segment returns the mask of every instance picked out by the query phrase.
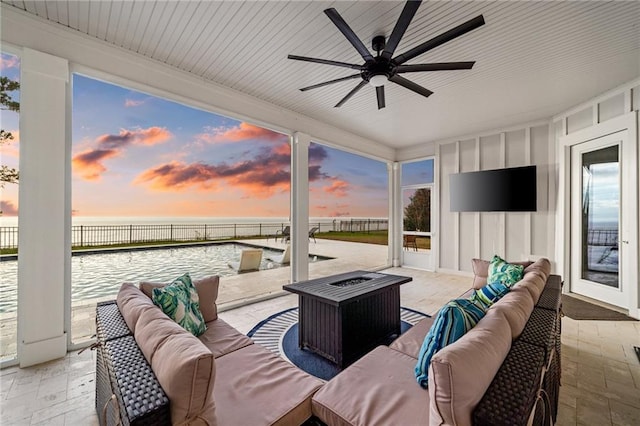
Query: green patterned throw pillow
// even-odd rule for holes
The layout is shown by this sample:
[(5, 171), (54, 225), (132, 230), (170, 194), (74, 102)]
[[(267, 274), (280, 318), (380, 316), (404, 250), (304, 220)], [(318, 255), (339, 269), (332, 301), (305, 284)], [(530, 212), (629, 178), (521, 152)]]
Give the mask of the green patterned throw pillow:
[(199, 297), (188, 273), (178, 278), (168, 285), (160, 288), (154, 288), (152, 292), (152, 300), (154, 304), (161, 308), (164, 313), (185, 329), (196, 336), (198, 336), (205, 332), (206, 328), (205, 322), (199, 307)]
[(503, 259), (496, 255), (494, 255), (489, 265), (487, 281), (489, 283), (494, 283), (498, 282), (508, 287), (510, 287), (522, 279), (523, 275), (524, 267), (521, 265), (510, 264)]

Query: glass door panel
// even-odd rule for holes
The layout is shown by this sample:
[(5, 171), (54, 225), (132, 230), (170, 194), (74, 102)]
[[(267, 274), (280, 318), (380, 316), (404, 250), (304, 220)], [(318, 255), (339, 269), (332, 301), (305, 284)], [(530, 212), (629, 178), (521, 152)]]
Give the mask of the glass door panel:
[(619, 146), (615, 145), (581, 154), (582, 170), (582, 239), (582, 256), (581, 278), (596, 283), (612, 287), (619, 288), (618, 236), (619, 230), (620, 204), (620, 177)]

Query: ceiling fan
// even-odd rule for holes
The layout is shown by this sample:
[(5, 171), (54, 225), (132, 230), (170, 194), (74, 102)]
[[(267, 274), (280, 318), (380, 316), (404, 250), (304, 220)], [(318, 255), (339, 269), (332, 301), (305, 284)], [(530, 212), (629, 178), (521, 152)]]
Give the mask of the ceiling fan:
[(362, 78), (361, 82), (334, 106), (340, 107), (368, 83), (376, 88), (378, 109), (385, 108), (385, 94), (384, 85), (390, 81), (426, 97), (430, 96), (433, 92), (407, 79), (399, 74), (416, 72), (471, 69), (476, 61), (464, 62), (451, 62), (403, 65), (404, 63), (428, 51), (484, 25), (484, 17), (480, 15), (429, 40), (396, 57), (392, 56), (420, 5), (421, 1), (408, 0), (405, 5), (397, 22), (388, 40), (382, 35), (375, 36), (372, 40), (372, 47), (376, 54), (375, 58), (341, 16), (333, 7), (323, 11), (360, 54), (365, 62), (361, 65), (323, 59), (292, 55), (288, 55), (288, 59), (317, 63), (348, 68), (358, 70), (359, 73), (305, 87), (299, 90), (305, 91), (322, 87), (332, 84), (353, 79)]

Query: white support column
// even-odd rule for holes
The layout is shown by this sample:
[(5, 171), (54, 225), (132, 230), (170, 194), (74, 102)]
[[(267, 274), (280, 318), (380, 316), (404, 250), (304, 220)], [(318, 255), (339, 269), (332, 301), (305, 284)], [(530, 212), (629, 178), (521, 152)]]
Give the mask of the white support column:
[(68, 62), (64, 59), (25, 48), (21, 56), (20, 171), (19, 210), (18, 317), (18, 357), (21, 368), (65, 356), (67, 349), (67, 340), (65, 328), (65, 270), (70, 250), (66, 236), (66, 213), (70, 194), (65, 190), (67, 160), (66, 137), (66, 92), (69, 79)]
[(392, 266), (396, 267), (401, 266), (402, 262), (402, 211), (402, 199), (400, 179), (400, 165), (397, 161), (392, 163), (388, 162), (387, 167), (389, 184), (388, 182), (389, 201), (388, 240), (389, 245), (388, 254)]
[(293, 136), (291, 154), (291, 242), (292, 246), (291, 255), (292, 259), (291, 266), (291, 282), (297, 282), (309, 279), (309, 267), (308, 263), (309, 247), (309, 190), (308, 167), (308, 153), (311, 140), (309, 135), (297, 131)]

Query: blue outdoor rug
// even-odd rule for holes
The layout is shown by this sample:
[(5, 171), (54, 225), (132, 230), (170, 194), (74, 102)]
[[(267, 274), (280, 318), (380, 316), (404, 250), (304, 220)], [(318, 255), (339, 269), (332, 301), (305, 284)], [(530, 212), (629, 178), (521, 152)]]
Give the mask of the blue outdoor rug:
[[(341, 371), (337, 366), (328, 360), (310, 351), (298, 348), (298, 308), (296, 307), (275, 314), (257, 324), (247, 335), (253, 339), (255, 343), (261, 344), (276, 354), (282, 357), (306, 372), (324, 380), (329, 380)], [(405, 332), (412, 326), (429, 315), (407, 308), (401, 307), (401, 333)]]

